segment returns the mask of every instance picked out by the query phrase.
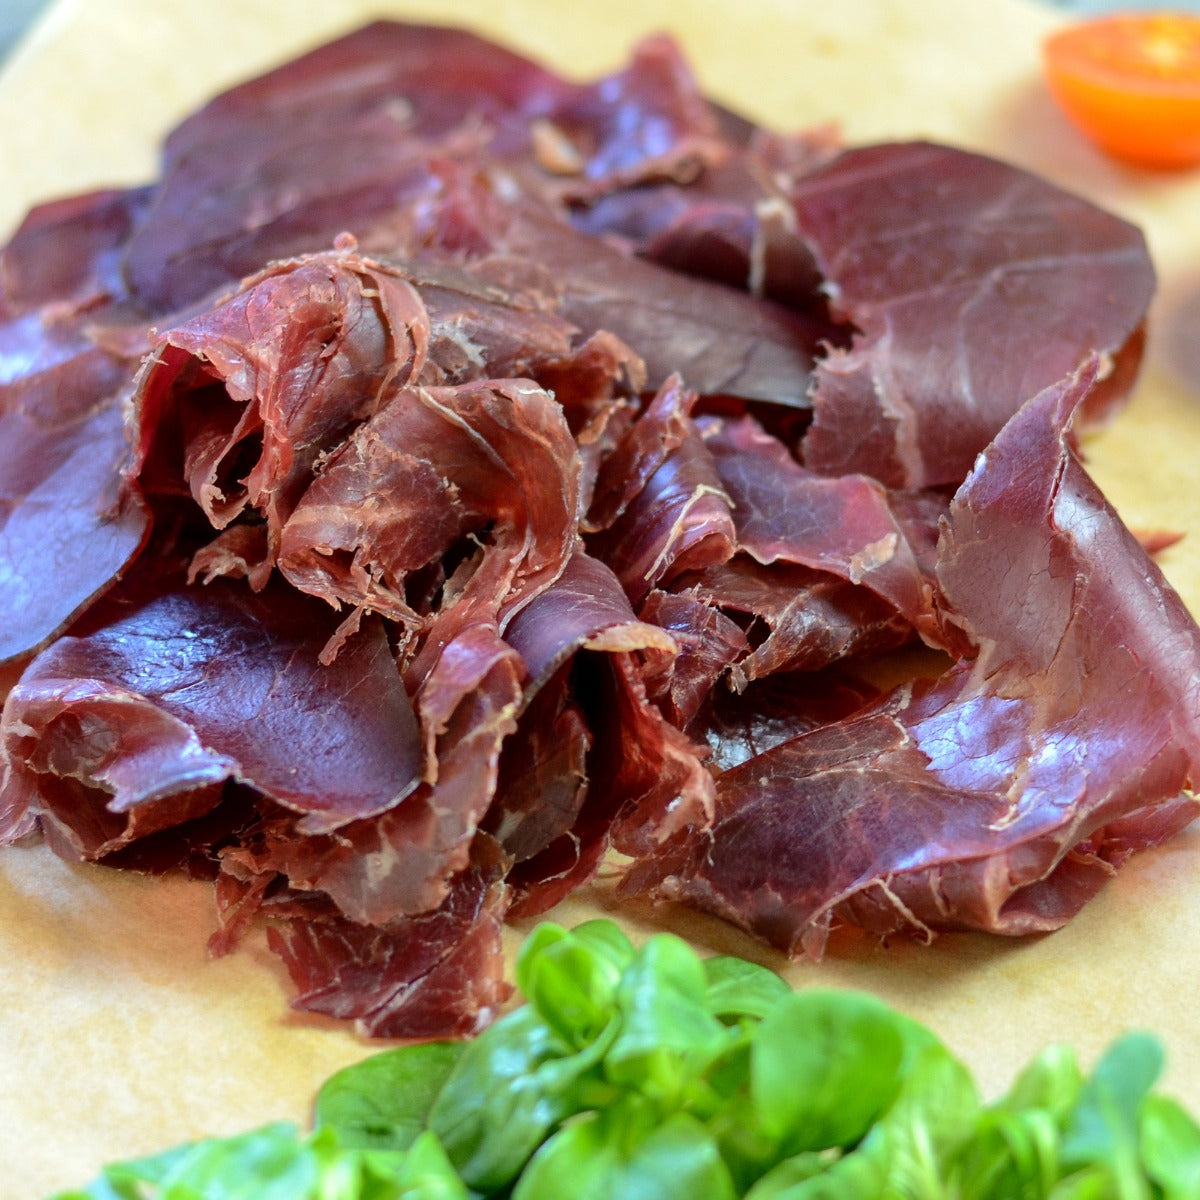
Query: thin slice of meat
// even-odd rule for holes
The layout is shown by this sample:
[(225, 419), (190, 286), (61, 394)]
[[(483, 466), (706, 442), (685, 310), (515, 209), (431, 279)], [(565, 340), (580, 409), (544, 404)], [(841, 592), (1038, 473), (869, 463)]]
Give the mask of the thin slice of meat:
[(1187, 792), (1200, 778), (1200, 633), (1179, 600), (1084, 472), (1067, 445), (1066, 427), (1095, 376), (1090, 372), (1044, 391), (1019, 412), (990, 446), (955, 498), (940, 549), (938, 575), (946, 611), (979, 649), (936, 682), (905, 685), (872, 708), (777, 745), (721, 774), (713, 839), (690, 873), (671, 879), (663, 890), (734, 920), (792, 953), (820, 954), (832, 921), (847, 921), (873, 930), (975, 928), (1011, 935), (1056, 929), (1075, 913), (1132, 851), (1166, 838), (1194, 818), (1200, 806)]
[(697, 396), (671, 377), (604, 463), (588, 524), (595, 532), (590, 541), (591, 549), (615, 571), (631, 602), (638, 607), (652, 589), (666, 584), (679, 573), (725, 562), (737, 547), (729, 497), (723, 489), (711, 453), (690, 413)]
[(343, 230), (374, 250), (410, 255), (454, 226), (436, 215), (449, 199), (444, 173), (501, 162), (532, 196), (553, 197), (565, 191), (594, 193), (647, 178), (687, 178), (723, 152), (719, 120), (698, 90), (676, 46), (665, 38), (647, 40), (624, 70), (590, 85), (567, 82), (514, 53), (462, 30), (378, 22), (218, 97), (179, 126), (167, 139), (163, 183), (129, 247), (125, 266), (136, 296), (156, 311), (176, 310), (259, 270), (272, 260), (323, 250)]
[(155, 829), (190, 819), (219, 799), (219, 784), (238, 779), (301, 817), (301, 832), (322, 832), (392, 808), (418, 784), (422, 766), (417, 724), (381, 627), (366, 628), (335, 665), (323, 668), (317, 658), (332, 623), (325, 607), (284, 588), (257, 595), (231, 584), (194, 589), (169, 582), (127, 602), (115, 597), (106, 611), (88, 614), (92, 631), (60, 639), (33, 661), (7, 699), (1, 729), (7, 764), (4, 786), (13, 829), (22, 819), (22, 806), (32, 805), (59, 850), (73, 857), (99, 858), (142, 834), (146, 806)]
[(349, 253), (318, 256), (294, 266), (274, 268), (249, 281), (236, 296), (164, 333), (140, 376), (135, 399), (135, 473), (143, 493), (191, 494), (215, 530), (224, 528), (249, 508), (266, 520), (268, 554), (274, 556), (280, 530), (312, 476), (317, 457), (338, 445), (356, 424), (376, 411), (389, 384), (421, 370), (430, 337), (427, 311), (409, 281)]
[[(463, 385), (456, 388), (402, 388), (328, 460), (283, 530), (279, 568), (296, 587), (358, 610), (374, 609), (429, 635), (409, 678), (414, 689), (431, 665), (434, 652), (482, 614), (498, 622), (558, 577), (574, 548), (580, 519), (580, 459), (560, 406), (538, 385), (521, 380)], [(437, 612), (425, 623), (406, 601), (405, 575), (469, 541), (470, 552), (446, 580)]]
[(1155, 278), (1143, 236), (1137, 228), (1038, 177), (984, 156), (926, 142), (853, 148), (799, 180), (791, 191), (800, 231), (811, 244), (831, 293), (833, 312), (860, 330), (849, 350), (832, 350), (820, 364), (813, 396), (814, 421), (804, 440), (804, 462), (826, 475), (863, 471), (892, 486), (958, 485), (979, 453), (1025, 400), (1077, 368), (1089, 352), (1106, 356), (1107, 376), (1089, 399), (1083, 413), (1106, 410), (1127, 394), (1141, 357), (1143, 320)]
[(367, 1036), (415, 1039), (466, 1037), (478, 1032), (493, 1021), (512, 989), (505, 979), (502, 935), (507, 896), (497, 852), (481, 837), (472, 865), (457, 876), (444, 903), (435, 911), (382, 926), (365, 925), (326, 916), (308, 919), (301, 904), (294, 916), (281, 909), (267, 930), (270, 947), (283, 958), (297, 990), (292, 1007), (354, 1021)]
[(52, 201), (32, 209), (0, 253), (0, 313), (19, 315), (52, 304), (60, 316), (68, 308), (84, 311), (125, 298), (128, 290), (120, 271), (121, 254), (155, 193), (152, 186), (125, 190), (108, 190)]
[(683, 276), (576, 231), (552, 214), (524, 203), (510, 208), (506, 226), (492, 234), (496, 252), (539, 264), (557, 283), (561, 313), (586, 333), (606, 329), (634, 349), (646, 364), (648, 386), (657, 389), (677, 372), (686, 385), (705, 395), (728, 395), (808, 410), (813, 363), (828, 330), (827, 324), (708, 280)]
[(0, 661), (13, 660), (45, 644), (112, 582), (142, 548), (148, 531), (148, 516), (143, 506), (121, 484), (120, 472), (130, 456), (121, 408), (131, 386), (133, 365), (96, 347), (75, 323), (48, 322), (35, 312), (0, 323)]
[(750, 652), (750, 643), (743, 629), (705, 596), (698, 587), (675, 592), (651, 591), (640, 608), (640, 618), (666, 629), (679, 647), (674, 654), (651, 650), (645, 656), (644, 677), (649, 696), (660, 706), (673, 725), (684, 730), (717, 687), (717, 682), (730, 667)]
[[(577, 743), (566, 761), (574, 761), (586, 750), (586, 790), (569, 786), (566, 800), (552, 812), (531, 805), (537, 797), (521, 782), (500, 793), (486, 824), (506, 846), (520, 847), (525, 863), (514, 875), (522, 913), (541, 911), (591, 875), (610, 843), (626, 854), (644, 853), (708, 822), (712, 783), (700, 760), (701, 750), (676, 729), (648, 699), (636, 658), (640, 653), (673, 654), (677, 646), (665, 629), (637, 620), (612, 570), (584, 553), (575, 554), (556, 583), (541, 593), (515, 616), (504, 634), (528, 666), (530, 682), (525, 703), (533, 702), (543, 686), (554, 692), (538, 709), (554, 713)], [(512, 755), (536, 762), (547, 756), (545, 750), (518, 744)]]
[(559, 189), (542, 188), (574, 201), (657, 180), (693, 181), (708, 165), (721, 162), (728, 151), (716, 112), (699, 91), (690, 69), (673, 39), (658, 34), (636, 45), (627, 67), (591, 85), (564, 90), (560, 99), (532, 124), (532, 160), (540, 169), (562, 181)]
[(943, 642), (933, 608), (931, 583), (924, 577), (904, 531), (892, 512), (886, 490), (867, 475), (847, 474), (832, 478), (819, 475), (797, 464), (784, 445), (764, 431), (751, 417), (734, 420), (703, 419), (700, 424), (707, 448), (712, 453), (721, 484), (731, 499), (738, 549), (762, 564), (788, 562), (825, 572), (875, 593), (935, 645)]
[(845, 659), (859, 659), (904, 645), (916, 637), (912, 625), (889, 603), (870, 590), (821, 571), (785, 563), (764, 565), (741, 553), (729, 561), (680, 578), (677, 584), (746, 626), (746, 651), (730, 664), (730, 683), (739, 692), (750, 682), (781, 671), (815, 671)]

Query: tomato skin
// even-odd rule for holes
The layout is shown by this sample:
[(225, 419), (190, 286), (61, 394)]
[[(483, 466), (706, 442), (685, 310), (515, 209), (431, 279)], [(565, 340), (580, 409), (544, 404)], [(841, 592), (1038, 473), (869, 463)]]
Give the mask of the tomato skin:
[(1047, 39), (1042, 47), (1046, 83), (1059, 105), (1080, 130), (1111, 156), (1137, 165), (1156, 168), (1180, 168), (1200, 164), (1200, 16), (1177, 13), (1135, 13), (1107, 16), (1067, 27)]

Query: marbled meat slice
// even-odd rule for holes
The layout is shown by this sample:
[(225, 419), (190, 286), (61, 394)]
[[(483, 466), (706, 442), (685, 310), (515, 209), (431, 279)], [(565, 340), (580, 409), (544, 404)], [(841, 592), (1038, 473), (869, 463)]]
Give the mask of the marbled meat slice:
[(1188, 793), (1200, 778), (1200, 633), (1179, 600), (1084, 472), (1067, 444), (1066, 428), (1095, 373), (1049, 388), (1022, 408), (990, 446), (955, 498), (939, 551), (938, 579), (946, 612), (979, 649), (934, 682), (908, 683), (864, 711), (770, 747), (718, 776), (717, 821), (692, 870), (670, 878), (663, 890), (734, 920), (790, 952), (821, 953), (832, 922), (849, 922), (872, 930), (974, 928), (1012, 935), (1057, 928), (1076, 912), (1133, 850), (1156, 843), (1194, 819), (1199, 805)]

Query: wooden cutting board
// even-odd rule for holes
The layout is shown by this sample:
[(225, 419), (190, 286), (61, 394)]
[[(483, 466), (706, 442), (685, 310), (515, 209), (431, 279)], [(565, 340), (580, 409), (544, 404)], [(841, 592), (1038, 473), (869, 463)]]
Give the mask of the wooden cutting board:
[[(1161, 560), (1194, 612), (1200, 607), (1200, 174), (1152, 175), (1109, 164), (1078, 139), (1053, 108), (1039, 80), (1038, 46), (1053, 18), (1017, 0), (965, 5), (959, 0), (844, 0), (836, 5), (796, 0), (610, 0), (584, 8), (547, 0), (495, 0), (484, 17), (474, 0), (292, 0), (284, 9), (272, 0), (211, 0), (203, 6), (164, 5), (158, 0), (60, 0), (0, 76), (0, 227), (4, 237), (33, 201), (97, 185), (143, 181), (154, 174), (158, 137), (210, 93), (378, 14), (468, 24), (577, 76), (591, 76), (619, 64), (639, 35), (666, 28), (679, 35), (706, 89), (728, 104), (783, 128), (837, 121), (850, 141), (925, 135), (984, 150), (1045, 174), (1144, 225), (1162, 276), (1146, 370), (1131, 408), (1088, 446), (1093, 472), (1133, 527), (1185, 530), (1192, 535)], [(5, 1198), (28, 1200), (91, 1177), (104, 1160), (150, 1152), (185, 1138), (232, 1132), (277, 1117), (306, 1120), (315, 1086), (328, 1072), (373, 1050), (341, 1026), (289, 1013), (284, 972), (259, 942), (220, 962), (207, 959), (204, 940), (215, 925), (210, 888), (65, 865), (37, 846), (0, 850), (0, 1158)], [(866, 942), (820, 965), (786, 963), (718, 921), (666, 907), (614, 906), (598, 888), (553, 914), (563, 922), (610, 912), (638, 938), (663, 927), (682, 933), (706, 951), (739, 952), (782, 969), (791, 981), (864, 986), (936, 1027), (995, 1094), (1033, 1053), (1052, 1040), (1070, 1040), (1090, 1061), (1113, 1036), (1131, 1025), (1154, 1029), (1168, 1043), (1168, 1086), (1200, 1113), (1200, 973), (1194, 949), (1200, 937), (1200, 832), (1133, 862), (1067, 930), (1041, 939), (1005, 943), (970, 935), (944, 936), (931, 946)]]

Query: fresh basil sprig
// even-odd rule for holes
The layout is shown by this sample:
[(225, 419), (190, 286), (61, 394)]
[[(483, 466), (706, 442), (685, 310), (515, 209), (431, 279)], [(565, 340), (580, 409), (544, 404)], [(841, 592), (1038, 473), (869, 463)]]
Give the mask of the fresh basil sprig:
[(150, 1158), (110, 1167), (90, 1189), (62, 1194), (53, 1200), (626, 1200), (1191, 1200), (1200, 1199), (1200, 1127), (1178, 1103), (1152, 1090), (1162, 1066), (1162, 1047), (1146, 1033), (1119, 1038), (1086, 1078), (1071, 1050), (1052, 1046), (1026, 1067), (1003, 1099), (984, 1105), (966, 1067), (924, 1026), (864, 993), (819, 989), (794, 992), (768, 969), (733, 957), (702, 959), (682, 940), (663, 934), (636, 948), (613, 922), (594, 921), (570, 930), (545, 922), (530, 934), (517, 961), (517, 981), (527, 1001), (470, 1043), (432, 1043), (388, 1049), (332, 1076), (317, 1095), (315, 1133), (277, 1123), (235, 1138), (206, 1140)]

